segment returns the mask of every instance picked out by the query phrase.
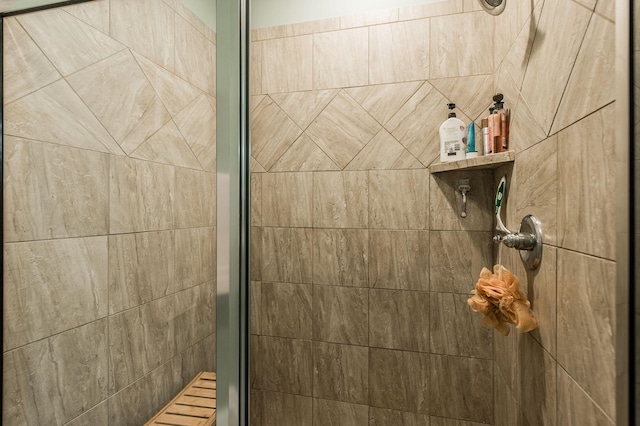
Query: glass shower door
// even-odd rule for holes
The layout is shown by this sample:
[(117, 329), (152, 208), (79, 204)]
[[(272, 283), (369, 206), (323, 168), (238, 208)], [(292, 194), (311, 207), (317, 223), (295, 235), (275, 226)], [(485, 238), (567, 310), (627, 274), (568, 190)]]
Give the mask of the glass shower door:
[[(96, 0), (58, 7), (3, 14), (3, 320), (3, 424), (48, 424), (140, 425), (149, 419), (200, 371), (216, 371), (216, 144), (215, 17), (199, 16), (179, 0)], [(33, 2), (9, 2), (19, 8)]]

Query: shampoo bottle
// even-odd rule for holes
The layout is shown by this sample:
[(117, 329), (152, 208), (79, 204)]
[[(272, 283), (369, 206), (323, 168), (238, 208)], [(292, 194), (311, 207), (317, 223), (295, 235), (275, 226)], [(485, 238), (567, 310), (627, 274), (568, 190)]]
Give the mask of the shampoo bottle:
[(478, 157), (478, 152), (476, 147), (475, 132), (475, 124), (472, 120), (467, 129), (468, 131), (467, 140), (466, 159)]
[(441, 162), (447, 162), (465, 159), (466, 143), (467, 130), (465, 125), (460, 119), (456, 118), (456, 113), (452, 110), (455, 108), (455, 104), (449, 102), (448, 107), (451, 111), (449, 113), (448, 118), (440, 127), (439, 132), (441, 144)]

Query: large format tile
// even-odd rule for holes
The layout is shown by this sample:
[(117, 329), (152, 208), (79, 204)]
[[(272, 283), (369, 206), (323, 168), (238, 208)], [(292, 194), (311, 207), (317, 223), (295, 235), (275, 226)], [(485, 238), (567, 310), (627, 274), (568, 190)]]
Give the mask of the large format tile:
[(3, 401), (2, 420), (4, 424), (65, 424), (107, 398), (107, 373), (108, 369), (107, 348), (107, 327), (106, 320), (100, 320), (28, 345), (13, 351), (5, 352), (3, 356)]
[[(156, 414), (167, 403), (177, 394), (184, 385), (182, 379), (181, 359), (175, 356), (171, 361), (167, 362), (116, 394), (109, 398), (109, 424), (128, 425), (143, 424)], [(147, 401), (142, 405), (140, 401)]]
[(52, 9), (50, 10), (20, 15), (18, 19), (21, 24), (61, 74), (65, 76), (108, 57), (124, 48), (124, 46), (87, 24), (60, 9)]
[[(430, 182), (430, 201), (429, 205), (430, 211), (430, 229), (435, 230), (455, 230), (478, 231), (490, 231), (494, 226), (494, 203), (496, 187), (493, 183), (493, 173), (489, 171), (456, 171), (452, 172), (431, 175)], [(466, 194), (466, 217), (461, 217), (462, 201), (462, 194), (458, 189), (461, 179), (467, 179), (471, 189)], [(512, 224), (507, 221), (505, 225), (512, 228), (517, 228), (516, 224)], [(508, 192), (505, 197), (510, 197)]]
[(267, 226), (310, 227), (312, 223), (313, 179), (313, 173), (266, 173), (262, 178), (262, 225)]
[[(522, 88), (523, 96), (545, 131), (549, 132), (563, 93), (576, 59), (581, 44), (585, 34), (591, 13), (573, 1), (567, 0), (545, 2), (539, 22)], [(540, 76), (545, 75), (549, 68), (549, 64), (553, 64), (554, 78), (545, 80), (545, 84), (540, 85)]]
[(576, 426), (588, 424), (595, 424), (605, 426), (612, 426), (616, 424), (603, 411), (575, 381), (564, 369), (558, 366), (558, 419), (557, 424), (565, 426)]
[(249, 62), (250, 82), (250, 95), (257, 95), (263, 93), (262, 88), (262, 48), (263, 44), (252, 39), (250, 45), (250, 58)]
[(492, 92), (491, 75), (476, 75), (472, 76), (432, 79), (428, 81), (448, 99), (456, 105), (456, 109), (463, 112), (464, 114), (472, 119), (477, 120), (486, 114), (487, 108), (491, 103), (493, 94)]
[(463, 12), (463, 0), (449, 0), (447, 1), (442, 1), (419, 4), (412, 6), (403, 7), (399, 9), (399, 18), (401, 21), (439, 16), (443, 15), (456, 14)]
[(376, 347), (424, 352), (429, 352), (430, 321), (429, 316), (430, 309), (429, 302), (430, 295), (427, 293), (411, 291), (370, 289), (369, 298), (369, 346)]
[(216, 157), (216, 126), (217, 128), (215, 103), (209, 100), (206, 95), (201, 95), (180, 112), (174, 119), (175, 123), (199, 162), (202, 169), (209, 171), (215, 171)]
[(373, 171), (369, 173), (369, 228), (398, 229), (429, 229), (429, 186), (430, 180), (428, 171), (425, 169), (412, 171)]
[(336, 229), (314, 229), (313, 260), (313, 284), (319, 284), (364, 287), (368, 287), (368, 232), (364, 230)]
[(486, 74), (493, 72), (494, 68), (492, 55), (485, 52), (490, 51), (493, 37), (493, 20), (491, 16), (483, 12), (475, 12), (471, 13), (445, 16), (431, 19), (431, 32), (430, 59), (431, 78), (451, 77)]
[(455, 357), (432, 354), (430, 364), (430, 395), (429, 402), (431, 415), (488, 423), (492, 423), (494, 418), (493, 411), (494, 406), (492, 389), (493, 385), (493, 367), (492, 362), (480, 359)]
[(288, 149), (270, 170), (276, 172), (294, 171), (298, 172), (309, 171), (319, 171), (340, 170), (333, 160), (316, 145), (314, 141), (305, 134), (302, 134)]
[(313, 205), (313, 227), (344, 228), (365, 228), (368, 224), (368, 176), (366, 172), (322, 172), (314, 174)]
[(216, 46), (195, 28), (180, 16), (175, 16), (175, 73), (179, 76), (212, 96), (216, 94)]
[(499, 370), (494, 370), (494, 416), (495, 426), (529, 426), (524, 417), (517, 400), (515, 398), (516, 396), (508, 386)]
[[(439, 127), (447, 118), (447, 104), (452, 101), (447, 99), (429, 83), (424, 83), (397, 111), (385, 125), (386, 129), (412, 154), (425, 166), (430, 165), (439, 155), (440, 148), (439, 135)], [(464, 123), (471, 121), (463, 113), (458, 112), (458, 116)]]
[(375, 135), (381, 128), (380, 124), (372, 117), (356, 102), (342, 90), (328, 105), (318, 117), (308, 127), (306, 133), (340, 168), (345, 168), (358, 153)]
[(271, 97), (289, 117), (291, 117), (298, 126), (302, 129), (306, 129), (317, 117), (338, 93), (338, 89), (329, 89), (331, 90), (300, 91), (285, 93), (277, 93), (270, 95)]
[(252, 114), (251, 132), (253, 136), (252, 141), (252, 154), (255, 158), (266, 170), (270, 170), (273, 166), (301, 134), (302, 130), (287, 115), (282, 109), (267, 96), (256, 107)]
[(368, 324), (369, 316), (368, 289), (346, 287), (314, 285), (313, 290), (313, 340), (359, 345), (368, 345)]
[[(532, 42), (542, 3), (538, 0), (533, 1), (511, 2), (500, 15), (493, 17), (494, 24), (493, 33), (493, 53), (495, 66), (498, 67), (508, 54), (518, 42), (520, 38), (529, 39), (528, 45)], [(526, 66), (528, 54), (518, 57), (522, 65)], [(533, 13), (535, 16), (535, 23), (528, 22)]]
[(259, 338), (261, 351), (260, 356), (261, 366), (258, 381), (258, 385), (261, 389), (291, 393), (308, 396), (312, 396), (312, 388), (313, 350), (311, 341), (263, 336)]
[(380, 288), (415, 290), (429, 290), (429, 270), (428, 266), (429, 252), (429, 231), (375, 231), (371, 230), (369, 234), (369, 279), (371, 287)]
[(389, 409), (370, 407), (369, 414), (370, 426), (422, 426), (429, 425), (429, 418), (426, 414), (422, 414), (398, 411)]
[(373, 26), (369, 27), (370, 52), (369, 65), (369, 84), (392, 83), (404, 81), (424, 80), (429, 78), (429, 38), (430, 32), (429, 19), (421, 19)]
[(109, 317), (109, 352), (110, 364), (109, 385), (110, 393), (116, 393), (166, 362), (177, 353), (175, 324), (172, 320), (175, 316), (175, 296), (171, 295)]
[(251, 212), (250, 210), (251, 224), (253, 226), (262, 226), (262, 180), (263, 174), (251, 172), (250, 175), (250, 196)]
[(175, 55), (175, 49), (178, 45), (174, 39), (175, 19), (175, 14), (164, 2), (152, 0), (142, 0), (132, 3), (125, 0), (110, 0), (110, 34), (114, 38), (138, 53), (170, 71), (174, 71)]
[(430, 334), (431, 352), (433, 353), (489, 359), (493, 359), (493, 336), (492, 329), (480, 324), (481, 316), (472, 311), (467, 304), (468, 294), (440, 293), (431, 293), (430, 300), (430, 323), (431, 329)]
[(108, 156), (101, 153), (4, 136), (4, 200), (6, 204), (4, 216), (4, 234), (5, 242), (95, 235), (105, 235), (108, 228)]
[[(124, 50), (104, 60), (83, 69), (67, 78), (71, 86), (110, 133), (115, 140), (122, 144), (125, 138), (135, 129), (138, 133), (149, 134), (154, 133), (169, 119), (169, 115), (158, 98), (153, 88), (140, 68), (129, 50)], [(137, 126), (146, 126), (145, 130), (137, 130)], [(150, 115), (153, 119), (145, 119)], [(109, 92), (109, 96), (104, 95)]]
[(559, 107), (558, 112), (553, 122), (552, 133), (564, 128), (574, 122), (611, 102), (615, 99), (615, 78), (611, 77), (615, 74), (615, 24), (595, 14), (592, 17)]
[(313, 85), (312, 63), (313, 65), (313, 36), (309, 35), (281, 38), (270, 40), (266, 40), (260, 43), (262, 52), (261, 64), (262, 76), (262, 93), (269, 93), (290, 92), (311, 90)]
[(107, 252), (107, 237), (98, 237), (4, 244), (4, 296), (8, 302), (5, 306), (3, 336), (5, 351), (105, 317), (108, 311)]
[(483, 266), (492, 269), (494, 244), (491, 240), (491, 232), (466, 232), (430, 231), (431, 244), (429, 261), (430, 269), (430, 291), (462, 293), (468, 295), (477, 281)]
[(359, 87), (345, 88), (346, 93), (350, 96), (357, 102), (382, 125), (386, 125), (389, 120), (413, 95), (423, 83), (419, 81), (377, 85), (367, 85)]
[(611, 196), (611, 188), (615, 188), (614, 163), (614, 156), (609, 153), (602, 155), (602, 148), (613, 144), (615, 106), (611, 105), (587, 117), (558, 134), (558, 243), (561, 247), (615, 260), (615, 228), (612, 224), (612, 220), (615, 216), (615, 203), (609, 201)]
[[(521, 89), (536, 35), (536, 31), (544, 3), (543, 1), (537, 0), (534, 6), (534, 2), (518, 2), (515, 7), (511, 6), (498, 18), (501, 22), (494, 26), (496, 48), (494, 49), (496, 66), (505, 69), (513, 80), (517, 88)], [(507, 27), (508, 37), (503, 35), (503, 27)], [(523, 26), (522, 21), (526, 20)]]
[(360, 27), (378, 25), (398, 21), (398, 8), (388, 8), (379, 10), (367, 11), (352, 15), (344, 16), (340, 16), (340, 27), (343, 29), (355, 27)]
[(540, 142), (547, 139), (547, 133), (537, 121), (534, 114), (524, 99), (520, 95), (515, 109), (511, 113), (509, 131), (511, 135), (518, 135), (517, 138), (511, 137), (509, 143), (511, 150), (519, 151), (523, 151)]
[[(187, 385), (196, 375), (203, 371), (216, 371), (216, 333), (212, 333), (192, 346), (183, 350), (180, 356), (182, 364), (183, 387)], [(214, 318), (211, 323), (212, 325), (216, 322)], [(215, 306), (215, 297), (212, 302)]]
[(200, 227), (210, 227), (216, 225), (216, 175), (213, 173), (181, 168), (177, 167), (175, 171), (175, 228)]
[(274, 228), (264, 227), (262, 231), (261, 239), (262, 243), (259, 247), (261, 267), (261, 277), (263, 281), (279, 282), (312, 283), (312, 242), (313, 234), (311, 229), (299, 228)]
[(616, 263), (564, 250), (558, 250), (558, 278), (557, 289), (558, 305), (557, 360), (574, 379), (609, 416), (615, 416), (615, 385), (616, 381), (614, 317), (615, 303), (614, 297), (616, 268)]
[(108, 424), (108, 400), (104, 400), (103, 402), (94, 407), (89, 409), (66, 425), (70, 426), (81, 426), (89, 424), (96, 425), (104, 425)]
[(95, 1), (85, 2), (78, 4), (74, 4), (64, 7), (64, 11), (72, 15), (98, 30), (106, 34), (109, 34), (109, 21), (110, 15), (109, 0), (93, 0)]
[(61, 80), (4, 106), (4, 134), (81, 148), (96, 151), (124, 155), (120, 147), (72, 89), (65, 80)]
[(263, 392), (262, 422), (262, 426), (312, 426), (313, 422), (313, 399), (309, 397), (272, 392)]
[(179, 229), (175, 230), (175, 285), (177, 289), (183, 289), (216, 279), (216, 237), (215, 228), (205, 227), (203, 228)]
[(352, 29), (313, 34), (313, 89), (320, 89), (334, 88), (364, 85), (368, 83), (369, 41), (369, 28), (356, 28)]
[(171, 116), (175, 116), (200, 95), (202, 91), (197, 88), (188, 82), (143, 56), (136, 53), (132, 52), (136, 60), (147, 78)]
[[(556, 245), (557, 239), (558, 172), (559, 165), (558, 146), (558, 140), (555, 135), (517, 155), (516, 177), (517, 187), (517, 210), (516, 214), (518, 218), (522, 218), (529, 214), (533, 215), (541, 221), (543, 239), (544, 243)], [(565, 157), (560, 162), (565, 162)]]
[(615, 0), (599, 0), (596, 6), (595, 11), (605, 17), (613, 21), (615, 21), (616, 4)]
[[(250, 335), (259, 335), (263, 334), (262, 331), (262, 281), (250, 281)], [(255, 363), (255, 360), (251, 360), (251, 364)]]
[(113, 314), (151, 301), (167, 295), (175, 291), (174, 235), (173, 231), (136, 233), (109, 236), (109, 313)]
[(369, 351), (367, 347), (331, 344), (320, 342), (314, 342), (314, 378), (313, 393), (314, 397), (359, 404), (368, 404), (369, 388), (368, 383)]
[(111, 161), (110, 178), (110, 233), (121, 233), (168, 229), (173, 226), (174, 215), (173, 196), (175, 192), (175, 177), (174, 168), (145, 161), (114, 157)]
[(3, 99), (5, 104), (17, 99), (29, 93), (39, 89), (61, 78), (59, 73), (35, 43), (20, 25), (15, 17), (3, 20)]
[(381, 129), (374, 137), (356, 156), (347, 166), (345, 170), (366, 170), (389, 169), (419, 169), (425, 167), (407, 150), (385, 129)]
[(537, 319), (539, 324), (538, 328), (530, 332), (530, 335), (540, 343), (551, 356), (556, 357), (556, 340), (557, 329), (556, 325), (557, 301), (557, 248), (547, 245), (543, 245), (543, 257), (540, 265), (538, 269), (534, 271), (527, 270), (525, 266), (522, 262), (518, 262), (515, 272), (521, 279), (521, 288), (531, 303), (531, 307)]
[(197, 344), (207, 337), (215, 333), (216, 311), (216, 302), (215, 285), (214, 281), (210, 281), (197, 286), (192, 287), (183, 291), (176, 293), (175, 297), (174, 316), (172, 319), (172, 325), (175, 331), (175, 344), (177, 353), (183, 352)]
[(557, 366), (556, 360), (542, 348), (542, 346), (529, 335), (524, 334), (520, 340), (519, 355), (519, 364), (521, 365), (520, 384), (521, 393), (520, 398), (520, 404), (523, 412), (530, 425), (556, 425), (557, 383), (557, 378), (556, 374)]
[(369, 407), (365, 405), (360, 405), (314, 398), (313, 404), (314, 420), (314, 424), (319, 425), (342, 426), (369, 426), (368, 415)]
[(173, 121), (168, 121), (165, 126), (160, 129), (145, 141), (130, 154), (131, 157), (161, 163), (197, 169), (203, 169), (198, 160), (181, 133)]
[[(430, 416), (430, 426), (484, 426), (486, 423), (480, 423), (455, 419)], [(509, 426), (517, 426), (512, 424)]]
[(429, 354), (412, 352), (370, 348), (369, 353), (369, 394), (371, 406), (387, 408), (410, 412), (429, 413), (429, 389), (432, 384), (429, 377)]
[(312, 286), (308, 284), (276, 283), (263, 282), (260, 287), (261, 308), (261, 334), (282, 337), (312, 339)]

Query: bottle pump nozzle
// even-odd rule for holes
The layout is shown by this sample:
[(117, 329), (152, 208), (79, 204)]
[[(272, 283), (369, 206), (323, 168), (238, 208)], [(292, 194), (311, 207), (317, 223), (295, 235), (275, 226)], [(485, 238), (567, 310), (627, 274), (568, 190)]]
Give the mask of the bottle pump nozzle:
[(448, 103), (448, 108), (451, 110), (448, 115), (448, 118), (456, 117), (456, 113), (453, 111), (455, 108), (455, 104), (453, 103)]

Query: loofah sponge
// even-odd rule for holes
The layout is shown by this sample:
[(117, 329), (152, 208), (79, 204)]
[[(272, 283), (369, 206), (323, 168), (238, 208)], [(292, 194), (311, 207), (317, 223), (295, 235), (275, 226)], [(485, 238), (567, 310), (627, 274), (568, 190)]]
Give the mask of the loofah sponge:
[(493, 327), (504, 335), (508, 335), (510, 331), (507, 323), (514, 323), (520, 332), (528, 332), (538, 327), (538, 322), (530, 308), (531, 304), (525, 296), (519, 291), (519, 279), (513, 274), (501, 265), (494, 265), (493, 273), (486, 268), (483, 268), (475, 288), (472, 292), (473, 296), (468, 299), (467, 303), (473, 311), (483, 313), (482, 324), (489, 327)]

